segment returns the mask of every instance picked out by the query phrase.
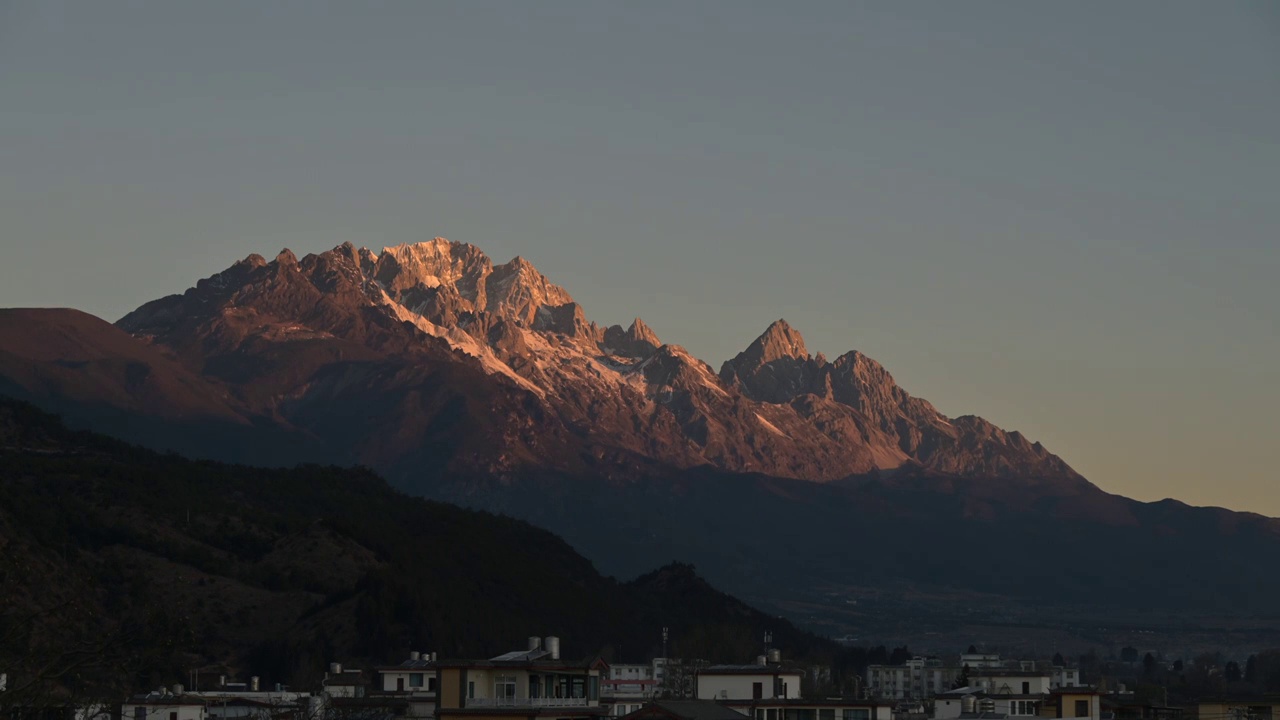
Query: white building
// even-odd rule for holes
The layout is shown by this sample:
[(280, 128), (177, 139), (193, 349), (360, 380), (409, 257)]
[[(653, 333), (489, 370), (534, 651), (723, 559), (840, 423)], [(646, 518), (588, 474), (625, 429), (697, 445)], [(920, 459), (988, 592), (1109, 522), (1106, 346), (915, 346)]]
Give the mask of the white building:
[(959, 664), (962, 668), (966, 666), (971, 669), (992, 668), (1002, 668), (1004, 664), (999, 654), (973, 653), (965, 653), (960, 656)]
[(1023, 695), (1045, 695), (1051, 691), (1051, 676), (1046, 672), (1027, 670), (1010, 670), (994, 668), (970, 670), (968, 674), (968, 685), (994, 696)]
[(657, 660), (649, 664), (614, 664), (609, 666), (601, 681), (601, 705), (610, 708), (610, 715), (617, 717), (639, 710), (644, 703), (654, 699), (658, 694), (659, 681), (657, 677), (659, 670)]
[(407, 701), (407, 718), (434, 718), (438, 684), (438, 676), (435, 662), (437, 656), (433, 653), (423, 653), (415, 651), (410, 653), (409, 658), (398, 665), (377, 667), (378, 679), (375, 686), (381, 694), (394, 696)]
[(1066, 668), (1059, 666), (1054, 666), (1051, 671), (1051, 689), (1063, 688), (1082, 687), (1079, 670), (1074, 668)]
[(197, 696), (171, 692), (163, 688), (145, 695), (135, 696), (123, 704), (122, 717), (126, 720), (208, 720), (207, 711), (207, 700)]
[(750, 701), (720, 701), (723, 705), (746, 715), (753, 720), (893, 720), (893, 705), (886, 702), (853, 698), (825, 698), (821, 699), (785, 699)]
[(867, 688), (874, 696), (886, 699), (905, 700), (926, 699), (951, 689), (961, 672), (960, 668), (945, 666), (936, 658), (914, 657), (901, 666), (872, 665), (867, 668)]
[(966, 687), (937, 695), (934, 700), (934, 710), (933, 719), (938, 720), (949, 720), (960, 718), (962, 714), (991, 713), (1012, 717), (1034, 717), (1039, 715), (1041, 708), (1049, 696), (1045, 693), (1013, 694), (993, 695), (974, 687)]
[(755, 665), (715, 665), (698, 671), (695, 680), (695, 697), (700, 700), (754, 700), (797, 699), (801, 697), (802, 670), (778, 665), (760, 663)]

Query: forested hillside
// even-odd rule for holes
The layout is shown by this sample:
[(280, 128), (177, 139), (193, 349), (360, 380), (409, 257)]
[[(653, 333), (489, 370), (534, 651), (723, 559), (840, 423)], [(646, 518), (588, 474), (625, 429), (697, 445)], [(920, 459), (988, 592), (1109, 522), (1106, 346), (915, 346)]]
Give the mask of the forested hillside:
[(192, 669), (215, 667), (300, 686), (315, 681), (328, 662), (395, 662), (410, 650), (435, 651), (442, 657), (484, 657), (519, 646), (528, 635), (559, 635), (567, 656), (638, 660), (660, 649), (662, 626), (670, 627), (672, 654), (742, 662), (755, 652), (765, 629), (793, 656), (831, 657), (831, 645), (712, 589), (686, 565), (671, 565), (626, 584), (604, 576), (558, 537), (520, 521), (401, 495), (369, 471), (312, 466), (280, 471), (194, 461), (144, 450), (96, 435), (68, 431), (56, 419), (22, 403), (0, 399), (0, 666), (9, 670), (11, 691), (117, 695), (128, 690), (182, 681)]

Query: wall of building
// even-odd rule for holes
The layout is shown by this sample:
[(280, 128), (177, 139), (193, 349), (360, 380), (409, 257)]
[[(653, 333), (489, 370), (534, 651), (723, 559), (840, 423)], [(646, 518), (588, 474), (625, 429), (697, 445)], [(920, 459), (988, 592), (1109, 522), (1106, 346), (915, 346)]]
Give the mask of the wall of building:
[(178, 705), (149, 704), (145, 705), (133, 704), (126, 704), (123, 708), (124, 720), (173, 720), (206, 720), (206, 708), (202, 705), (192, 705), (188, 704)]
[[(399, 681), (403, 679), (404, 690), (414, 692), (426, 692), (431, 691), (436, 674), (435, 670), (427, 671), (419, 669), (407, 669), (403, 671), (380, 671), (382, 691), (393, 692), (397, 691)], [(415, 675), (421, 679), (421, 685), (417, 686), (412, 685)]]
[[(727, 675), (699, 674), (696, 681), (696, 698), (704, 700), (711, 700), (723, 698), (743, 700), (754, 699), (754, 683), (761, 683), (762, 698), (771, 699), (776, 697), (787, 698), (801, 698), (801, 675), (797, 673), (762, 673), (760, 674), (741, 674)], [(786, 688), (779, 694), (775, 693), (775, 677), (780, 678)]]
[(461, 668), (444, 668), (439, 671), (439, 682), (438, 703), (441, 708), (457, 708), (461, 706), (462, 694), (462, 681), (464, 673)]
[(1023, 675), (983, 675), (977, 676), (971, 675), (969, 681), (970, 686), (982, 688), (992, 695), (997, 695), (1001, 693), (1022, 694), (1028, 693), (1039, 694), (1049, 693), (1051, 687), (1050, 678), (1046, 675), (1029, 676)]
[[(1069, 693), (1062, 693), (1060, 697), (1060, 718), (1071, 718), (1084, 717), (1099, 720), (1101, 716), (1100, 698), (1098, 695), (1086, 694), (1077, 695)], [(1088, 715), (1077, 715), (1076, 704), (1079, 700), (1088, 701)]]

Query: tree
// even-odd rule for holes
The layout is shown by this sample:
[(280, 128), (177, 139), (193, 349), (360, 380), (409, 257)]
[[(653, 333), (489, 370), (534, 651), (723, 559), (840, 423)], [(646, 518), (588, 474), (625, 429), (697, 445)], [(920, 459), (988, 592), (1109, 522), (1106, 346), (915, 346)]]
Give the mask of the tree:
[(909, 650), (906, 646), (901, 647), (895, 647), (892, 651), (889, 658), (889, 665), (900, 665), (904, 664), (911, 659), (911, 654)]
[(951, 688), (953, 690), (965, 687), (969, 684), (969, 679), (968, 675), (969, 667), (967, 664), (962, 666), (961, 671), (952, 685)]
[(1152, 653), (1148, 652), (1143, 659), (1143, 669), (1144, 675), (1149, 676), (1153, 675), (1156, 667), (1156, 660)]
[(970, 654), (976, 654), (977, 650), (975, 645), (972, 644), (968, 646), (967, 653)]
[(1061, 653), (1062, 652), (1055, 652), (1052, 661), (1053, 665), (1063, 667), (1066, 665), (1065, 659)]
[(1180, 673), (1184, 670), (1184, 665), (1183, 660), (1179, 659), (1175, 660), (1172, 666), (1173, 671)]
[(1121, 649), (1120, 658), (1122, 662), (1131, 663), (1138, 661), (1138, 651), (1135, 647), (1127, 646)]
[(1224, 670), (1224, 676), (1227, 682), (1232, 683), (1239, 682), (1243, 676), (1239, 664), (1235, 661), (1230, 661), (1226, 663)]
[(1257, 655), (1250, 655), (1247, 659), (1243, 675), (1243, 679), (1250, 684), (1258, 682), (1257, 663)]

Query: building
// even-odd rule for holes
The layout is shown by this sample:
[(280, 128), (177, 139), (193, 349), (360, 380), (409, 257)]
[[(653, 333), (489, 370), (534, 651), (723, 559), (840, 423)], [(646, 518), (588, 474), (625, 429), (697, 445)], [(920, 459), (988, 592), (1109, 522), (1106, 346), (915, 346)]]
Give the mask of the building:
[(369, 683), (360, 669), (344, 671), (340, 663), (331, 663), (322, 682), (323, 693), (330, 699), (345, 698), (362, 698), (366, 696)]
[(1048, 696), (1047, 693), (1011, 693), (992, 694), (980, 688), (970, 686), (938, 694), (934, 699), (934, 720), (968, 719), (981, 717), (988, 718), (996, 716), (1008, 718), (1035, 717), (1040, 715)]
[(1058, 718), (1087, 718), (1091, 720), (1101, 720), (1102, 716), (1101, 701), (1101, 693), (1089, 687), (1074, 687), (1053, 689), (1046, 701), (1045, 710), (1041, 713), (1043, 717)]
[(750, 720), (747, 716), (716, 702), (707, 700), (661, 700), (644, 704), (636, 710), (624, 716), (627, 720)]
[[(228, 682), (225, 675), (217, 675), (214, 689), (199, 691), (186, 691), (187, 695), (205, 700), (209, 720), (305, 720), (318, 717), (323, 710), (324, 699), (308, 692), (291, 691), (278, 684), (267, 690), (262, 690), (258, 676), (252, 677), (248, 683)], [(174, 691), (180, 690), (182, 686), (175, 686)]]
[(742, 713), (755, 720), (893, 720), (893, 705), (886, 702), (855, 698), (827, 698), (813, 699), (794, 698), (753, 701), (721, 701), (725, 706)]
[(1052, 683), (1050, 673), (1033, 670), (1010, 670), (994, 668), (970, 670), (968, 674), (968, 685), (981, 690), (993, 696), (1010, 695), (1035, 695), (1042, 696), (1050, 692)]
[(738, 701), (750, 701), (800, 698), (803, 670), (781, 665), (780, 660), (776, 663), (766, 662), (763, 655), (756, 665), (714, 665), (697, 671), (695, 678), (695, 697), (699, 700)]
[(1004, 668), (1004, 663), (1000, 655), (996, 654), (978, 653), (965, 653), (960, 655), (959, 665), (962, 667), (967, 667), (971, 669), (994, 668)]
[(390, 696), (402, 699), (405, 703), (405, 717), (414, 718), (434, 718), (435, 714), (438, 685), (438, 679), (434, 653), (423, 653), (415, 651), (410, 653), (409, 658), (397, 665), (383, 666), (375, 668), (378, 678), (374, 686), (376, 694), (383, 697)]
[(866, 670), (867, 690), (876, 697), (897, 700), (917, 700), (930, 698), (940, 693), (950, 690), (962, 673), (962, 669), (958, 667), (944, 666), (940, 660), (936, 658), (913, 657), (901, 666), (871, 665)]
[(122, 714), (124, 720), (208, 720), (207, 699), (183, 693), (181, 686), (174, 686), (175, 693), (162, 688), (144, 695), (134, 696), (124, 703)]
[(440, 720), (463, 718), (475, 720), (548, 717), (563, 720), (601, 717), (606, 711), (599, 703), (602, 662), (578, 662), (562, 660), (559, 651), (559, 638), (549, 636), (544, 643), (537, 638), (530, 638), (528, 650), (511, 652), (486, 660), (447, 660), (436, 663), (438, 682), (435, 716)]
[(1051, 669), (1051, 689), (1063, 687), (1079, 687), (1083, 684), (1080, 678), (1079, 670), (1074, 668), (1066, 668), (1059, 666), (1053, 666)]
[(610, 715), (617, 717), (638, 711), (647, 702), (653, 700), (658, 696), (659, 686), (657, 660), (649, 664), (610, 664), (602, 676), (601, 705), (607, 708)]
[(1235, 697), (1209, 698), (1198, 701), (1190, 710), (1195, 720), (1280, 720), (1280, 696), (1261, 697), (1236, 696)]

